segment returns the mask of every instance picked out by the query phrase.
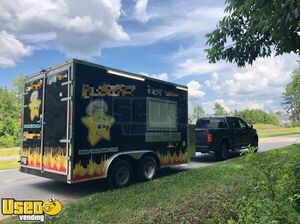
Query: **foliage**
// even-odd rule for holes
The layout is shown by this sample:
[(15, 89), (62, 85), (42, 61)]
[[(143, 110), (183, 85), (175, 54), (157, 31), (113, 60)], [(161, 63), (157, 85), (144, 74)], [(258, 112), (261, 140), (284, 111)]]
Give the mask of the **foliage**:
[(286, 107), (287, 112), (291, 114), (291, 117), (294, 123), (296, 123), (300, 121), (300, 61), (299, 63), (299, 68), (294, 70), (292, 74), (291, 80), (287, 85), (283, 94), (285, 103)]
[(204, 117), (206, 113), (205, 112), (202, 106), (198, 105), (199, 106), (195, 106), (193, 109), (193, 111), (192, 118), (196, 120), (199, 118)]
[(215, 103), (214, 107), (215, 115), (228, 115), (228, 114), (224, 107), (218, 103)]
[(298, 208), (297, 196), (299, 191), (300, 175), (299, 159), (300, 153), (299, 146), (293, 145), (274, 151), (256, 154), (252, 152), (248, 155), (203, 168), (179, 172), (178, 169), (163, 169), (157, 179), (144, 183), (138, 183), (126, 188), (117, 190), (106, 190), (104, 182), (90, 182), (90, 186), (97, 186), (97, 193), (83, 197), (78, 200), (64, 204), (63, 212), (57, 217), (47, 218), (46, 223), (137, 223), (233, 223), (287, 223), (300, 223), (300, 214)]
[(294, 52), (300, 55), (300, 36), (296, 33), (300, 31), (300, 9), (299, 0), (260, 0), (262, 1), (250, 0), (241, 1), (237, 0), (225, 0), (228, 5), (225, 11), (226, 15), (217, 25), (216, 29), (206, 35), (207, 39), (207, 44), (212, 47), (206, 50), (209, 61), (214, 63), (222, 59), (231, 62), (235, 62), (239, 66), (245, 66), (246, 63), (252, 64), (255, 59), (259, 57), (266, 57), (271, 56), (271, 51), (274, 50), (278, 56), (280, 54)]
[(4, 87), (0, 87), (0, 147), (10, 147), (18, 145), (19, 141), (20, 127), (21, 105), (20, 98), (22, 90), (23, 80), (22, 76), (20, 76), (13, 82), (14, 88), (13, 90)]
[(247, 123), (254, 124), (264, 124), (279, 125), (279, 121), (278, 120), (274, 115), (270, 114), (267, 113), (259, 109), (244, 109), (246, 110), (236, 111), (235, 111), (234, 115), (243, 118)]
[(20, 74), (13, 82), (12, 85), (13, 83), (13, 89), (15, 92), (17, 97), (21, 100), (21, 96), (24, 91), (24, 85), (25, 79), (24, 75)]
[[(251, 149), (246, 153), (245, 164), (245, 169), (249, 170), (247, 181), (241, 188), (242, 197), (238, 198), (236, 205), (237, 207), (238, 218), (236, 223), (296, 223), (300, 221), (300, 219), (298, 215), (300, 202), (298, 198), (300, 191), (300, 162), (297, 158), (300, 154), (296, 153), (295, 157), (291, 158), (290, 159), (289, 163), (286, 163), (286, 155), (283, 155), (277, 148), (271, 155), (271, 157), (261, 156)], [(295, 145), (293, 146), (299, 149), (300, 145)], [(270, 163), (270, 159), (274, 161)]]

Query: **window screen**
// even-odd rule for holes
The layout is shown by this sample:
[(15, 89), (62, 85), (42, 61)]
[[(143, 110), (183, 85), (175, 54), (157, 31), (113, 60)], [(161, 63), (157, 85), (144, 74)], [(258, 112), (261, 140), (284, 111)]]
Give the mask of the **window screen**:
[(148, 98), (148, 106), (147, 110), (148, 116), (148, 121), (147, 130), (177, 130), (177, 103), (172, 101), (162, 100), (158, 99)]

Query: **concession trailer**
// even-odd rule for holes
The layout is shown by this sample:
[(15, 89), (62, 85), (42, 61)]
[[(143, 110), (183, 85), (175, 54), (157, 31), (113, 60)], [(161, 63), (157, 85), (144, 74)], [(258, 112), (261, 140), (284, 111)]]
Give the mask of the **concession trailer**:
[(188, 162), (187, 145), (188, 120), (187, 101), (187, 87), (159, 80), (144, 76), (102, 66), (79, 60), (73, 59), (61, 65), (49, 68), (26, 78), (23, 97), (22, 136), (20, 156), (20, 168), (21, 172), (49, 178), (71, 183), (103, 178), (107, 178), (111, 186), (120, 187), (128, 185), (133, 179), (148, 180), (154, 178), (158, 169), (164, 167)]

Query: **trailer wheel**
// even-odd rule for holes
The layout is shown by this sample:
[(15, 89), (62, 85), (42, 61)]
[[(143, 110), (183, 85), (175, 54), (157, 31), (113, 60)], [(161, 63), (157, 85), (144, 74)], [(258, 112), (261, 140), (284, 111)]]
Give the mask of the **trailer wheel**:
[(156, 175), (157, 171), (157, 163), (155, 159), (151, 156), (146, 156), (139, 160), (137, 169), (138, 179), (141, 181), (148, 181), (154, 179)]
[(132, 179), (132, 168), (130, 164), (127, 160), (119, 160), (113, 164), (110, 170), (108, 178), (108, 183), (111, 188), (122, 188), (127, 186), (131, 183)]
[(218, 150), (217, 152), (216, 150), (216, 156), (218, 160), (224, 160), (228, 159), (229, 155), (229, 147), (226, 141), (223, 141), (220, 146)]

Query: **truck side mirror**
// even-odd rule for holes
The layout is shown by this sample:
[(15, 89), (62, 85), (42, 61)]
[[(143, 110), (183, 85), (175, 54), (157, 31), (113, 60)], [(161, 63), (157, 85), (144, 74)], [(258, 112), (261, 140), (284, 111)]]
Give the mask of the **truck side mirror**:
[(253, 129), (253, 125), (252, 124), (248, 124), (248, 127), (251, 129)]

